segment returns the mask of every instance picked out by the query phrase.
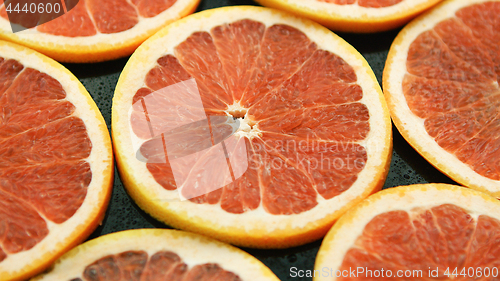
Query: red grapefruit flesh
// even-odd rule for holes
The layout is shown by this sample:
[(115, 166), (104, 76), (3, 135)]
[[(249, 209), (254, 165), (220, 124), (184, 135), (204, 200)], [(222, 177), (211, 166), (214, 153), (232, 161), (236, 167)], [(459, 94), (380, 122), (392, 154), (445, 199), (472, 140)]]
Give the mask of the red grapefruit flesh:
[[(324, 240), (317, 257), (315, 268), (320, 269), (325, 267), (329, 268), (329, 276), (323, 274), (314, 280), (468, 280), (497, 280), (499, 262), (497, 256), (500, 252), (500, 219), (498, 212), (500, 205), (496, 199), (480, 192), (469, 190), (456, 186), (440, 184), (427, 184), (393, 188), (376, 194), (354, 208), (338, 221)], [(345, 274), (354, 270), (357, 274)]]
[[(482, 190), (498, 196), (500, 188), (500, 120), (500, 63), (500, 47), (492, 42), (499, 39), (500, 1), (473, 1), (469, 3), (458, 1), (447, 1), (427, 14), (417, 19), (401, 32), (392, 47), (384, 75), (384, 86), (396, 126), (401, 130), (404, 137), (426, 158), (439, 169), (461, 184)], [(397, 62), (401, 56), (405, 56), (405, 60)]]
[(82, 240), (93, 231), (102, 218), (110, 193), (112, 178), (112, 159), (109, 139), (106, 128), (97, 108), (92, 106), (92, 100), (84, 89), (68, 71), (48, 58), (19, 46), (1, 41), (0, 49), (0, 145), (0, 219), (0, 276), (6, 280), (17, 280), (28, 277), (42, 270), (69, 248)]

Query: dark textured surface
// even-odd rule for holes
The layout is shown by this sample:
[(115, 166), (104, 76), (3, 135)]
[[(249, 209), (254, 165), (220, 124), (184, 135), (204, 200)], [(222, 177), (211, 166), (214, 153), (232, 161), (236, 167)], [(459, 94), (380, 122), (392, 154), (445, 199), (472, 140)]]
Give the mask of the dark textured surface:
[[(438, 171), (417, 153), (401, 136), (393, 126), (394, 149), (389, 173), (384, 188), (419, 183), (437, 182), (442, 183), (454, 183), (450, 179)], [(75, 64), (66, 64), (65, 66), (76, 75), (91, 94), (101, 111), (110, 129), (112, 96), (121, 71), (125, 65), (128, 58), (118, 60), (96, 64), (81, 65)], [(90, 239), (106, 234), (128, 229), (145, 228), (169, 228), (152, 218), (140, 209), (126, 193), (117, 171), (116, 170), (113, 194), (106, 216), (101, 226), (91, 235)], [(312, 278), (291, 278), (290, 273), (290, 268), (295, 267), (299, 270), (313, 270), (315, 257), (322, 241), (318, 241), (313, 243), (299, 247), (283, 250), (264, 250), (244, 249), (262, 261), (282, 280), (312, 280)], [(357, 49), (366, 59), (373, 69), (377, 79), (381, 83), (384, 64), (391, 44), (399, 30), (381, 33), (360, 35), (354, 34), (338, 34)], [(250, 1), (240, 0), (202, 0), (197, 11), (223, 6), (236, 5), (258, 5)]]

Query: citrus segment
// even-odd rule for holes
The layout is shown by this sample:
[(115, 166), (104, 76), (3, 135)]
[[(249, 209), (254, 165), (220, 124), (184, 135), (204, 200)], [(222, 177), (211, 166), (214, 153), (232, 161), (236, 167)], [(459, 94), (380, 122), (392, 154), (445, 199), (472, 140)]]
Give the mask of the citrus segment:
[[(343, 60), (339, 57), (329, 52), (322, 50), (318, 50), (304, 64), (292, 77), (285, 81), (276, 89), (269, 93), (269, 96), (256, 103), (251, 106), (248, 113), (250, 118), (260, 120), (287, 113), (298, 108), (307, 108), (323, 106), (334, 104), (340, 104), (357, 101), (362, 98), (362, 89), (355, 83), (357, 78), (353, 69)], [(276, 106), (275, 103), (280, 103), (280, 106)]]
[(498, 70), (498, 46), (484, 37), (495, 38), (499, 36), (497, 25), (500, 18), (497, 12), (500, 8), (500, 1), (475, 1), (468, 3), (456, 0), (443, 3), (427, 14), (416, 20), (402, 31), (391, 48), (387, 66), (384, 72), (384, 83), (388, 99), (396, 125), (408, 141), (426, 158), (439, 169), (462, 184), (495, 194), (499, 194), (500, 182), (498, 149), (500, 92)]
[[(18, 107), (10, 116), (8, 123), (0, 127), (3, 130), (0, 134), (0, 138), (5, 138), (25, 131), (31, 128), (37, 127), (48, 121), (54, 121), (69, 116), (74, 112), (74, 106), (70, 103), (66, 101), (53, 101), (49, 103), (41, 103), (37, 105), (33, 105), (30, 107)], [(26, 124), (25, 120), (32, 120), (32, 122)]]
[[(497, 117), (498, 111), (491, 105), (500, 105), (499, 103), (488, 99), (484, 99), (471, 104), (468, 106), (461, 108), (456, 108), (452, 111), (445, 112), (436, 114), (436, 112), (427, 118), (424, 124), (426, 130), (430, 136), (434, 138), (439, 145), (451, 152), (456, 152), (463, 144), (476, 135), (493, 119)], [(458, 157), (461, 157), (459, 153), (457, 153)]]
[[(314, 168), (315, 172), (311, 174), (311, 178), (318, 193), (325, 199), (330, 199), (349, 189), (357, 179), (357, 175), (361, 172), (364, 167), (367, 160), (367, 154), (365, 146), (355, 143), (329, 142), (318, 140), (310, 142), (305, 142), (300, 139), (280, 134), (264, 132), (262, 137), (266, 140), (265, 144), (291, 162), (298, 169), (304, 172)], [(322, 155), (317, 152), (331, 152), (327, 155)], [(295, 145), (299, 142), (299, 146)]]
[[(23, 71), (2, 94), (0, 98), (3, 100), (2, 104), (4, 107), (9, 106), (15, 107), (20, 106), (29, 106), (30, 103), (35, 103), (40, 101), (49, 100), (61, 99), (65, 98), (65, 94), (60, 83), (53, 78), (39, 71), (29, 68)], [(32, 81), (35, 83), (31, 84), (25, 83), (25, 81)]]
[(500, 235), (500, 221), (497, 219), (491, 218), (487, 216), (480, 216), (477, 222), (476, 229), (470, 244), (469, 249), (471, 254), (467, 258), (465, 263), (474, 267), (478, 267), (486, 265), (490, 265), (492, 267), (498, 267), (499, 263), (498, 259), (496, 258), (500, 251), (499, 247), (491, 247), (496, 244)]
[(86, 1), (84, 0), (79, 0), (77, 5), (66, 14), (55, 20), (50, 21), (41, 25), (37, 27), (37, 30), (44, 33), (60, 36), (69, 37), (81, 37), (93, 36), (97, 34), (97, 30), (89, 13), (85, 5)]
[(304, 62), (309, 59), (317, 48), (315, 43), (311, 42), (309, 38), (302, 32), (296, 28), (285, 25), (276, 24), (267, 28), (261, 43), (261, 50), (254, 67), (254, 71), (241, 99), (243, 107), (249, 107), (267, 94), (270, 90), (275, 88), (282, 84), (290, 76), (301, 68)]
[[(172, 0), (150, 1), (136, 0), (132, 1), (120, 0), (103, 1), (87, 0), (79, 0), (74, 7), (66, 7), (67, 13), (55, 19), (40, 25), (28, 31), (17, 33), (12, 33), (5, 5), (0, 2), (0, 37), (5, 39), (26, 45), (42, 52), (60, 61), (69, 62), (93, 62), (109, 60), (129, 55), (146, 39), (157, 31), (164, 25), (193, 12), (199, 1), (195, 0)], [(54, 4), (62, 4), (62, 1)]]
[(62, 223), (73, 216), (80, 207), (85, 199), (88, 187), (92, 178), (92, 174), (88, 163), (84, 161), (79, 162), (71, 162), (57, 165), (41, 165), (26, 168), (17, 166), (16, 169), (5, 168), (0, 174), (7, 179), (2, 185), (2, 189), (10, 194), (14, 194), (19, 198), (33, 207), (43, 216), (53, 222), (58, 223)]
[(305, 2), (298, 0), (258, 0), (260, 4), (290, 12), (297, 15), (309, 18), (333, 30), (345, 32), (366, 33), (385, 31), (399, 27), (403, 25), (419, 14), (442, 0), (316, 0)]
[[(129, 191), (142, 208), (173, 225), (209, 234), (234, 243), (256, 247), (272, 247), (268, 241), (284, 239), (276, 247), (305, 243), (315, 238), (289, 239), (316, 232), (317, 238), (335, 218), (335, 212), (354, 202), (350, 200), (375, 191), (384, 179), (390, 150), (390, 128), (374, 76), (364, 60), (348, 45), (318, 25), (276, 11), (251, 7), (239, 7), (206, 12), (177, 23), (158, 34), (136, 54), (119, 81), (113, 107), (113, 130), (119, 157), (119, 165)], [(279, 239), (277, 230), (251, 230), (268, 221), (276, 223), (282, 231), (290, 233)], [(189, 218), (199, 218), (200, 222), (166, 219), (173, 210), (190, 213)], [(305, 231), (300, 229), (309, 226), (310, 213), (324, 226)], [(137, 170), (147, 176), (148, 187), (138, 184), (135, 179)], [(210, 218), (202, 214), (214, 212), (212, 223), (199, 223)], [(238, 213), (245, 221), (240, 230), (232, 230), (236, 224), (241, 225)], [(218, 225), (230, 231), (220, 231), (203, 225)], [(208, 123), (203, 129), (192, 130), (194, 124)], [(190, 129), (189, 133), (179, 133), (179, 128)], [(133, 66), (143, 70), (132, 73)], [(151, 206), (149, 202), (156, 202), (159, 206)], [(175, 202), (182, 198), (188, 202)], [(219, 124), (216, 117), (225, 122)], [(338, 206), (330, 210), (331, 204)]]
[(17, 280), (24, 279), (42, 270), (70, 247), (81, 241), (93, 231), (102, 218), (110, 193), (112, 178), (112, 159), (109, 139), (102, 117), (90, 98), (83, 88), (69, 72), (53, 61), (39, 54), (16, 45), (0, 41), (0, 69), (2, 76), (0, 91), (0, 109), (2, 113), (0, 120), (0, 195), (2, 203), (0, 207), (2, 228), (0, 246), (1, 250), (0, 275), (7, 280)]
[[(322, 276), (313, 280), (379, 280), (383, 269), (385, 279), (404, 278), (410, 280), (432, 279), (437, 278), (445, 280), (470, 280), (471, 274), (460, 275), (462, 271), (471, 269), (490, 270), (489, 276), (484, 275), (484, 280), (496, 280), (491, 271), (497, 264), (497, 260), (491, 255), (500, 252), (500, 246), (496, 240), (500, 237), (500, 219), (498, 212), (500, 205), (494, 198), (478, 192), (451, 185), (435, 184), (394, 187), (369, 198), (342, 217), (325, 238), (317, 257), (315, 269), (327, 267), (334, 273), (328, 276)], [(338, 273), (361, 268), (365, 271), (354, 275), (341, 277)], [(453, 275), (455, 268), (459, 274)]]
[(248, 139), (240, 139), (245, 142), (245, 146), (248, 154), (249, 163), (248, 161), (248, 170), (238, 179), (224, 187), (222, 191), (220, 205), (223, 210), (232, 213), (238, 214), (257, 209), (262, 201), (261, 197), (258, 168), (257, 168), (259, 164), (254, 157), (255, 153)]
[(2, 93), (9, 88), (12, 83), (17, 75), (22, 71), (23, 67), (20, 63), (15, 60), (5, 60), (4, 58), (0, 58), (0, 70), (3, 75), (0, 78), (0, 92)]
[(469, 108), (473, 103), (494, 101), (494, 96), (498, 94), (498, 90), (494, 84), (477, 84), (431, 79), (416, 76), (408, 75), (404, 77), (402, 86), (409, 106), (412, 112), (419, 117), (423, 118), (427, 118), (436, 113), (443, 113), (451, 111), (453, 109), (460, 109)]
[[(498, 32), (499, 27), (498, 18), (498, 14), (500, 11), (500, 5), (494, 1), (486, 2), (468, 7), (457, 11), (456, 15), (472, 32), (475, 38), (477, 38), (486, 48), (493, 62), (498, 62), (500, 58), (500, 48), (497, 43), (500, 41), (500, 35)], [(500, 79), (500, 66), (498, 64), (494, 65), (498, 79)], [(498, 81), (500, 84), (500, 80), (496, 80)]]
[(210, 94), (218, 97), (219, 99), (227, 104), (232, 104), (233, 100), (227, 83), (227, 79), (218, 56), (217, 57), (216, 49), (211, 36), (206, 32), (199, 32), (192, 35), (184, 42), (178, 45), (175, 50), (175, 54), (183, 68), (194, 77), (201, 88), (205, 88)]
[[(298, 81), (286, 81), (284, 86), (275, 92), (271, 93), (267, 98), (261, 100), (255, 104), (247, 111), (250, 118), (260, 120), (267, 119), (279, 115), (284, 115), (299, 108), (308, 108), (325, 106), (333, 104), (341, 104), (356, 101), (362, 98), (362, 90), (359, 85), (355, 84), (337, 83), (333, 83), (329, 82), (328, 88), (309, 86), (304, 81), (314, 81), (302, 78)], [(272, 105), (277, 103), (283, 103), (278, 107)], [(299, 86), (306, 88), (303, 92)], [(317, 77), (305, 77), (312, 79)], [(322, 84), (319, 80), (317, 83)]]
[(136, 25), (139, 21), (138, 16), (136, 12), (136, 8), (127, 1), (123, 0), (115, 0), (103, 2), (104, 1), (89, 0), (83, 0), (83, 5), (87, 1), (87, 8), (94, 21), (98, 31), (105, 34), (122, 32), (130, 29)]
[(139, 16), (148, 18), (156, 16), (162, 12), (166, 10), (175, 4), (176, 0), (169, 0), (153, 1), (155, 2), (144, 0), (132, 0), (132, 2), (136, 7), (139, 12)]
[(291, 112), (264, 120), (258, 123), (260, 130), (281, 133), (302, 138), (311, 138), (323, 140), (352, 141), (359, 141), (365, 139), (370, 130), (369, 125), (369, 111), (365, 104), (354, 103), (345, 105), (316, 107), (296, 110)]
[(35, 209), (22, 200), (2, 190), (0, 192), (2, 208), (1, 207), (2, 218), (1, 222), (7, 229), (7, 231), (3, 230), (1, 245), (3, 255), (2, 261), (10, 254), (28, 250), (32, 248), (48, 235), (49, 230), (46, 222)]
[(457, 151), (457, 155), (460, 155), (459, 159), (473, 168), (475, 172), (488, 178), (498, 181), (500, 180), (499, 152), (500, 146), (500, 139), (498, 133), (500, 130), (500, 115), (497, 115), (493, 121), (488, 123), (479, 133), (469, 140)]
[(485, 77), (475, 68), (455, 55), (442, 41), (435, 32), (430, 31), (422, 34), (413, 42), (408, 52), (407, 65), (407, 69), (408, 73), (420, 77), (454, 81), (461, 82), (488, 82), (487, 77)]
[(74, 280), (84, 281), (107, 280), (142, 280), (146, 281), (159, 280), (193, 281), (198, 280), (242, 281), (251, 280), (276, 281), (279, 279), (259, 261), (241, 250), (201, 236), (179, 231), (159, 229), (144, 229), (140, 230), (132, 230), (106, 235), (90, 241), (81, 245), (58, 260), (48, 272), (31, 280)]
[[(148, 96), (148, 98), (157, 97), (158, 102), (163, 102), (163, 95), (166, 93), (158, 92), (162, 89), (193, 78), (190, 73), (187, 72), (179, 62), (177, 58), (171, 55), (167, 55), (158, 59), (158, 66), (150, 70), (145, 80), (147, 88), (141, 89), (145, 92), (138, 92), (134, 99), (134, 104), (140, 105), (139, 101), (144, 97)], [(200, 83), (198, 90), (204, 106), (207, 111), (212, 110), (223, 110), (227, 105), (218, 96), (211, 93), (207, 87)], [(162, 116), (167, 112), (163, 113), (159, 107), (152, 112), (158, 112), (164, 114), (157, 114)], [(157, 91), (154, 95), (149, 96), (153, 91)], [(227, 95), (225, 98), (229, 98)]]
[[(0, 162), (2, 167), (9, 168), (7, 167), (29, 165), (33, 163), (42, 164), (53, 162), (76, 162), (89, 156), (91, 148), (91, 144), (86, 133), (85, 126), (82, 121), (74, 117), (69, 117), (64, 119), (54, 121), (48, 124), (44, 124), (40, 127), (22, 133), (18, 133), (8, 138), (1, 142), (4, 147), (2, 155), (4, 158)], [(28, 151), (23, 147), (15, 146), (18, 145), (31, 146), (33, 151)], [(72, 136), (66, 133), (74, 133), (74, 136), (79, 137), (79, 140), (75, 140)]]
[[(232, 93), (233, 100), (240, 100), (251, 79), (252, 71), (255, 67), (256, 62), (261, 52), (261, 42), (267, 26), (259, 22), (245, 19), (225, 25), (214, 27), (211, 31), (211, 35), (217, 48), (219, 57), (228, 78), (228, 82)], [(233, 51), (236, 46), (238, 51)]]
[(267, 212), (275, 215), (282, 214), (288, 215), (302, 213), (314, 207), (318, 204), (316, 200), (317, 193), (308, 174), (287, 163), (286, 159), (282, 159), (279, 154), (271, 150), (267, 151), (262, 140), (256, 138), (251, 141), (255, 151), (255, 146), (260, 146), (257, 158), (261, 161), (259, 169), (259, 176), (262, 198), (262, 204)]
[(490, 81), (496, 77), (495, 71), (495, 65), (489, 54), (489, 48), (485, 47), (473, 34), (471, 30), (457, 19), (449, 19), (451, 20), (446, 20), (436, 25), (435, 30), (439, 37), (449, 50), (461, 60), (471, 65), (481, 72), (482, 76), (483, 76)]

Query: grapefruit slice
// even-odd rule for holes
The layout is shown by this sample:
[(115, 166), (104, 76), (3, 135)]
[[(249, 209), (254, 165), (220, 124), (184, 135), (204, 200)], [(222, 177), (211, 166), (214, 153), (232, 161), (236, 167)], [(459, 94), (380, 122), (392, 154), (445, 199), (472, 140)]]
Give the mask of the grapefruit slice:
[(248, 280), (279, 281), (272, 271), (258, 260), (244, 251), (217, 241), (195, 234), (175, 230), (157, 229), (143, 229), (139, 230), (129, 230), (106, 235), (87, 242), (72, 250), (60, 258), (48, 272), (33, 279), (31, 281), (54, 280), (72, 280), (79, 281), (102, 280), (175, 280), (184, 281), (193, 280), (242, 281)]
[(446, 1), (427, 14), (415, 20), (402, 30), (391, 47), (383, 77), (384, 89), (394, 122), (405, 139), (425, 158), (438, 169), (460, 184), (500, 197), (500, 48), (498, 44), (500, 37), (500, 1)]
[(31, 29), (20, 32), (13, 33), (2, 1), (0, 1), (0, 38), (27, 46), (55, 59), (62, 62), (84, 63), (111, 60), (130, 55), (141, 43), (156, 32), (162, 27), (193, 12), (197, 6), (200, 0), (161, 0), (157, 1), (137, 0), (128, 1), (124, 0), (111, 0), (107, 1), (91, 0), (79, 0), (76, 6), (60, 17)]
[(110, 138), (104, 120), (94, 102), (75, 76), (58, 63), (40, 54), (21, 46), (0, 40), (0, 138), (0, 280), (23, 280), (43, 270), (66, 251), (84, 240), (97, 226), (103, 218), (111, 192), (113, 176), (113, 162)]
[(309, 1), (293, 0), (256, 0), (262, 5), (287, 11), (291, 13), (311, 19), (331, 29), (336, 31), (360, 33), (369, 33), (385, 31), (402, 26), (408, 22), (417, 15), (441, 1), (442, 0), (313, 0)]
[(377, 193), (350, 210), (337, 222), (324, 239), (317, 256), (315, 266), (316, 274), (315, 281), (334, 280), (498, 280), (500, 261), (498, 257), (500, 250), (500, 201), (484, 193), (458, 186), (443, 184), (425, 184), (391, 188)]
[(192, 15), (168, 26), (142, 45), (134, 54), (121, 75), (114, 95), (112, 113), (112, 131), (120, 174), (127, 189), (139, 206), (156, 218), (175, 227), (200, 233), (241, 246), (265, 248), (282, 248), (306, 243), (321, 238), (343, 212), (382, 186), (388, 171), (392, 146), (391, 127), (387, 109), (374, 74), (365, 60), (354, 48), (322, 26), (278, 11), (259, 7), (225, 7)]

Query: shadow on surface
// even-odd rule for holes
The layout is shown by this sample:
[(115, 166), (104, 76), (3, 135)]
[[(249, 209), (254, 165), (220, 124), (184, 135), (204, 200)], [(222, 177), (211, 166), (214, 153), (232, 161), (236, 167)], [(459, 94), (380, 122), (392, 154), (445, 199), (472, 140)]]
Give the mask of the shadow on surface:
[(393, 127), (393, 132), (394, 138), (393, 142), (394, 146), (394, 149), (401, 159), (411, 167), (415, 172), (423, 177), (427, 182), (432, 183), (445, 183), (459, 185), (457, 183), (438, 170), (433, 166), (424, 158), (404, 139), (394, 125)]
[(123, 69), (129, 58), (128, 56), (123, 58), (115, 60), (97, 63), (80, 64), (70, 63), (64, 63), (63, 65), (67, 68), (76, 76), (80, 79), (87, 78), (99, 77), (105, 75), (107, 75), (119, 72), (120, 73)]

